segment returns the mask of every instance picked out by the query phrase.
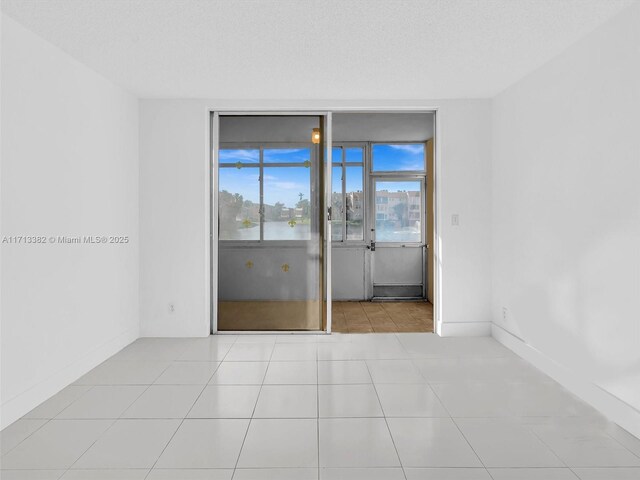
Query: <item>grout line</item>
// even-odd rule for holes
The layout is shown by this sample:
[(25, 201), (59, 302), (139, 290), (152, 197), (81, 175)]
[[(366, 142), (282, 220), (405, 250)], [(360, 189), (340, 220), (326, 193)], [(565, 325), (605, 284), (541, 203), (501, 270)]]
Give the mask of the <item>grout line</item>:
[[(145, 480), (147, 479), (155, 467), (161, 457), (175, 436), (182, 426), (184, 422), (195, 405), (202, 395), (208, 384), (208, 381), (204, 386), (186, 414), (181, 420), (177, 428), (173, 433), (153, 464), (145, 476)], [(231, 348), (229, 348), (216, 368), (209, 379), (209, 382), (213, 377), (228, 354)], [(211, 335), (206, 338), (210, 339)], [(235, 340), (232, 344), (232, 347), (235, 342)]]
[[(410, 353), (408, 358), (386, 359), (387, 358), (378, 359), (374, 358), (362, 359), (334, 360), (325, 360), (335, 362), (364, 362), (371, 381), (370, 383), (362, 383), (358, 385), (373, 385), (382, 413), (384, 419), (402, 469), (406, 479), (405, 467), (400, 459), (399, 453), (388, 422), (388, 418), (418, 418), (416, 417), (388, 417), (382, 406), (382, 404), (376, 387), (384, 383), (374, 383), (370, 369), (369, 363), (378, 361), (383, 362), (398, 360), (404, 361), (409, 360), (414, 367), (425, 381), (420, 383), (413, 383), (413, 385), (426, 385), (433, 393), (443, 407), (458, 430), (477, 457), (485, 470), (492, 479), (493, 477), (486, 466), (464, 434), (456, 421), (451, 415), (450, 411), (434, 389), (432, 383), (428, 382), (423, 373), (416, 365), (417, 361), (424, 360), (419, 358), (412, 358)], [(81, 419), (57, 419), (58, 416), (72, 405), (98, 386), (115, 386), (119, 385), (128, 386), (135, 386), (131, 384), (97, 385), (77, 385), (88, 389), (57, 413), (56, 417), (48, 419), (32, 419), (35, 420), (44, 420), (44, 423), (37, 428), (37, 429), (7, 452), (8, 453), (21, 444), (46, 425), (53, 420), (87, 420), (91, 421), (100, 420), (104, 420), (106, 424), (108, 420), (113, 420), (89, 447), (83, 451), (77, 459), (67, 469), (60, 469), (63, 476), (81, 459), (86, 452), (94, 446), (96, 442), (100, 441), (115, 424), (119, 420), (135, 420), (121, 417), (131, 406), (137, 402), (142, 395), (152, 386), (159, 386), (154, 383), (138, 384), (146, 387), (124, 410), (122, 414), (117, 418), (113, 419), (99, 419), (95, 418)], [(264, 361), (249, 361), (259, 363), (266, 363), (267, 367), (264, 372), (261, 383), (256, 383), (255, 386), (260, 386), (247, 427), (232, 474), (233, 479), (238, 468), (239, 460), (246, 441), (251, 424), (254, 418), (261, 392), (265, 384), (266, 377), (270, 367), (278, 363), (305, 362), (309, 363), (314, 360), (285, 360), (281, 362), (274, 361), (275, 347), (279, 342), (273, 342), (271, 352), (268, 360)], [(207, 383), (202, 386), (200, 393), (193, 402), (187, 413), (182, 419), (177, 428), (160, 453), (153, 465), (148, 471), (145, 476), (146, 479), (153, 470), (161, 457), (172, 441), (174, 437), (180, 429), (207, 387), (211, 385), (209, 383), (215, 374), (224, 363), (235, 363), (226, 361), (227, 356), (238, 339), (236, 337), (227, 351), (223, 356), (221, 360), (216, 360), (217, 365), (210, 377)], [(306, 342), (299, 344), (294, 342), (295, 345), (309, 345), (316, 346), (315, 354), (316, 370), (316, 397), (317, 405), (316, 412), (317, 434), (317, 453), (318, 465), (317, 469), (319, 478), (322, 471), (320, 460), (320, 427), (319, 423), (321, 419), (319, 413), (320, 405), (319, 387), (321, 386), (319, 376), (319, 367), (320, 363), (319, 354), (318, 343)], [(572, 474), (577, 477), (577, 473), (562, 460), (558, 456), (539, 436), (533, 429), (537, 425), (534, 423), (531, 424), (521, 423), (525, 430), (531, 432), (545, 447), (549, 449)], [(617, 444), (619, 444), (635, 456), (638, 456), (620, 440), (607, 431), (599, 424), (593, 424), (594, 431), (603, 434), (608, 438), (610, 438)], [(521, 416), (511, 416), (506, 418), (525, 419), (528, 418), (591, 418), (584, 415), (546, 415)], [(392, 338), (398, 342), (404, 352), (408, 354), (407, 348), (400, 340), (400, 333), (391, 333), (389, 338)], [(156, 378), (155, 381), (167, 371), (171, 366), (176, 364), (180, 360), (169, 360), (168, 364)], [(426, 359), (437, 360), (443, 358), (473, 358), (475, 357), (457, 356), (446, 356), (440, 356), (430, 357)], [(358, 345), (357, 343), (351, 342), (329, 342), (326, 344), (334, 347), (337, 345)], [(468, 418), (505, 418), (505, 417), (478, 416), (474, 417), (456, 417), (460, 420)], [(382, 418), (380, 417), (326, 417), (329, 418)], [(526, 379), (522, 379), (514, 383), (523, 383), (529, 381)], [(175, 419), (159, 418), (155, 420), (176, 420), (180, 420), (179, 418)], [(362, 338), (369, 336), (371, 339), (376, 334), (362, 335)], [(275, 385), (304, 385), (296, 383), (290, 384), (272, 384)], [(182, 387), (193, 386), (197, 385), (176, 384)], [(448, 418), (446, 417), (421, 417), (424, 418)], [(262, 344), (261, 342), (255, 343), (250, 342), (246, 345), (255, 344)], [(309, 420), (314, 417), (298, 417)], [(260, 467), (259, 469), (267, 470), (270, 467)], [(292, 467), (271, 467), (274, 468), (294, 468)], [(341, 384), (342, 385), (356, 385), (351, 383)], [(401, 386), (401, 384), (388, 384), (391, 385)], [(314, 384), (303, 384), (310, 386)], [(368, 345), (366, 342), (362, 345)], [(246, 417), (241, 420), (247, 420)], [(374, 343), (373, 349), (376, 348)]]
[(571, 473), (571, 474), (575, 476), (576, 480), (580, 480), (581, 478), (574, 470), (572, 467), (568, 467), (568, 469)]
[[(53, 420), (56, 419), (63, 412), (86, 395), (97, 386), (114, 386), (112, 385), (98, 385), (76, 384), (77, 380), (83, 377), (91, 371), (117, 356), (122, 350), (121, 349), (87, 372), (78, 379), (65, 387), (58, 393), (67, 388), (72, 386), (83, 387), (88, 387), (86, 391), (57, 413), (54, 417), (42, 420), (47, 420), (30, 434), (9, 450), (2, 455), (5, 456), (38, 431)], [(70, 466), (69, 468), (64, 469), (63, 475), (85, 454), (87, 450), (93, 446), (111, 427), (120, 417), (114, 419), (111, 425), (86, 449), (82, 453)], [(111, 419), (100, 419), (91, 418), (87, 419), (77, 419), (80, 420), (113, 420)], [(125, 412), (139, 397), (139, 395), (132, 403), (125, 408)], [(41, 405), (55, 396), (53, 395), (39, 405)], [(147, 386), (147, 390), (151, 384), (142, 384), (139, 386)], [(73, 419), (58, 419), (61, 420), (75, 420)], [(134, 340), (130, 345), (135, 344)], [(160, 374), (164, 373), (164, 369)], [(140, 395), (146, 391), (145, 389)], [(134, 385), (126, 385), (129, 386), (136, 386)], [(32, 419), (35, 420), (40, 420), (40, 419)]]
[(407, 479), (406, 471), (401, 459), (394, 439), (385, 413), (377, 390), (376, 385), (371, 374), (368, 363), (365, 361), (366, 368), (371, 378), (372, 383), (380, 408), (382, 412), (386, 427), (391, 439), (400, 465), (404, 476), (405, 480)]
[[(12, 451), (25, 441), (42, 428), (53, 420), (57, 418), (60, 414), (85, 395), (96, 386), (94, 385), (77, 385), (80, 386), (89, 387), (86, 391), (68, 405), (61, 410), (54, 416), (50, 418), (24, 418), (29, 412), (16, 421), (25, 420), (45, 420), (37, 429), (32, 432), (19, 442), (6, 452), (2, 454), (3, 457)], [(39, 407), (52, 398), (57, 395), (57, 393), (40, 404), (36, 407), (34, 409)], [(63, 390), (71, 386), (76, 386), (72, 383), (63, 388), (59, 393)]]
[[(640, 453), (637, 453), (628, 447), (627, 446), (627, 445), (607, 431), (606, 430), (602, 433), (604, 433), (610, 438), (620, 445), (628, 451), (633, 455), (639, 458), (640, 458)], [(637, 438), (628, 432), (622, 427), (614, 423), (614, 427), (622, 430), (633, 437), (633, 438)], [(611, 421), (607, 420), (605, 421), (609, 422)]]
[[(481, 464), (490, 477), (493, 479), (493, 477), (484, 463), (476, 451), (462, 431), (461, 429), (453, 417), (450, 418), (450, 419), (462, 436), (473, 452), (476, 456), (478, 460)], [(445, 408), (446, 410), (446, 405)]]
[(268, 373), (270, 364), (271, 364), (271, 359), (275, 350), (275, 343), (274, 341), (272, 348), (270, 356), (263, 377), (255, 404), (245, 432), (241, 446), (239, 450), (237, 459), (233, 469), (231, 480), (234, 478), (237, 470), (239, 461), (246, 441), (251, 424), (253, 421), (258, 402), (263, 388), (267, 373)]
[(576, 475), (571, 468), (551, 447), (551, 446), (546, 443), (535, 431), (532, 427), (532, 425), (526, 425), (526, 430), (533, 434), (535, 438), (536, 438), (555, 456), (563, 465), (571, 470), (572, 474)]
[(19, 419), (15, 422), (22, 420), (22, 419), (27, 420), (42, 420), (44, 421), (37, 429), (32, 432), (6, 452), (1, 455), (3, 457), (7, 455), (20, 445), (23, 443), (34, 434), (40, 430), (55, 418), (41, 419), (28, 419), (30, 418), (25, 419), (24, 416)]
[[(98, 436), (94, 442), (86, 449), (82, 453), (66, 470), (67, 471), (71, 470), (74, 465), (101, 439), (105, 436), (110, 429), (117, 423), (128, 408), (130, 408), (133, 403), (138, 400), (143, 393), (147, 391), (154, 382), (164, 374), (166, 370), (170, 367), (171, 363), (172, 362), (168, 362), (167, 366), (157, 375), (151, 383), (146, 385), (146, 387), (134, 401), (125, 408), (118, 418), (114, 419), (108, 428)], [(109, 360), (116, 356), (120, 352), (118, 352), (104, 362)], [(106, 386), (104, 385), (93, 385), (96, 386)], [(114, 385), (105, 385), (107, 386), (112, 386)]]
[[(396, 305), (400, 303), (401, 307), (400, 315), (413, 318), (407, 306), (416, 303), (429, 303), (431, 302), (380, 302), (381, 309), (384, 311), (391, 323), (394, 325), (395, 331), (387, 332), (376, 332), (375, 327), (369, 315), (363, 305), (373, 305), (373, 302), (361, 301), (355, 302), (334, 302), (338, 304), (341, 303), (357, 304), (359, 309), (356, 307), (352, 308), (353, 312), (357, 310), (359, 315), (362, 314), (366, 320), (366, 325), (363, 321), (359, 326), (369, 327), (372, 332), (363, 332), (351, 331), (349, 327), (350, 323), (348, 319), (348, 314), (342, 310), (339, 312), (343, 314), (345, 324), (344, 329), (334, 330), (337, 332), (354, 334), (361, 333), (434, 333), (433, 322), (433, 313), (431, 313), (431, 318), (425, 318), (420, 325), (407, 325), (398, 323), (390, 316), (389, 308), (391, 304)], [(403, 332), (397, 330), (404, 328), (413, 326), (417, 327)], [(431, 329), (426, 330), (418, 330), (418, 328), (425, 326)], [(430, 317), (427, 313), (425, 317)]]
[(427, 385), (432, 391), (449, 416), (450, 419), (473, 452), (476, 456), (478, 460), (487, 473), (492, 479), (494, 478), (491, 474), (486, 466), (476, 451), (462, 431), (458, 424), (452, 416), (444, 401), (440, 398), (435, 390), (431, 386), (427, 381)]
[[(73, 461), (69, 467), (65, 469), (65, 474), (72, 469), (73, 465), (75, 465), (87, 452), (90, 449), (109, 431), (118, 420), (119, 419), (109, 419), (112, 420), (110, 425), (98, 436), (94, 442), (93, 442)], [(98, 418), (93, 420), (99, 420)]]

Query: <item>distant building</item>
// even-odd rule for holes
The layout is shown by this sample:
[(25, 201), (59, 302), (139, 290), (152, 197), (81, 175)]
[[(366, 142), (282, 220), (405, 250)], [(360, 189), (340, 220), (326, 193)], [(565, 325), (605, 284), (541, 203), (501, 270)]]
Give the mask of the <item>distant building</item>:
[(390, 192), (386, 190), (376, 191), (375, 206), (376, 220), (400, 222), (404, 226), (412, 226), (421, 221), (421, 198), (420, 191), (412, 191)]

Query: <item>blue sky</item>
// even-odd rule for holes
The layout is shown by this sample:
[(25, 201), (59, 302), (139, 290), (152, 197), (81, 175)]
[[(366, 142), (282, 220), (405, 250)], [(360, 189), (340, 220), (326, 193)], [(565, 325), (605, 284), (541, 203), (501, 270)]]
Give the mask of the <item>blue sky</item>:
[[(264, 163), (302, 163), (306, 161), (310, 161), (310, 149), (306, 148), (295, 149), (264, 149)], [(239, 162), (244, 163), (255, 164), (259, 163), (259, 149), (221, 149), (219, 152), (219, 159), (220, 163), (234, 163)]]
[(219, 163), (234, 163), (238, 162), (247, 163), (252, 163), (259, 164), (259, 149), (219, 149)]
[(303, 199), (310, 200), (310, 169), (303, 167), (265, 167), (264, 172), (265, 177), (264, 186), (264, 202), (269, 205), (273, 205), (277, 202), (283, 202), (285, 206), (290, 208), (294, 207), (300, 199), (299, 193), (304, 193)]
[(373, 166), (374, 171), (411, 171), (424, 170), (425, 166), (424, 149), (424, 144), (400, 144), (398, 145), (373, 145)]
[(232, 167), (230, 168), (219, 168), (219, 191), (225, 190), (231, 193), (238, 193), (242, 195), (245, 200), (249, 200), (255, 203), (259, 203), (259, 169), (247, 167), (240, 169)]
[(303, 149), (264, 149), (264, 163), (301, 163), (311, 160), (311, 150), (307, 148)]
[[(362, 179), (363, 171), (363, 167), (359, 166), (348, 167), (346, 169), (347, 178), (346, 187), (346, 192), (355, 192), (363, 190), (362, 186), (363, 178)], [(334, 166), (332, 173), (332, 184), (333, 192), (342, 192), (342, 168)]]

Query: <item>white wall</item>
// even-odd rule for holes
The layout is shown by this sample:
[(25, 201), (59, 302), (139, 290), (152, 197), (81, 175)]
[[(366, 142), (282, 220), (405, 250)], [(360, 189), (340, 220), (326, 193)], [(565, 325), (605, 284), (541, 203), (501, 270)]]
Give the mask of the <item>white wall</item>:
[[(618, 16), (537, 71), (496, 97), (493, 104), (493, 173), (492, 177), (493, 293), (492, 310), (496, 336), (518, 346), (541, 364), (552, 365), (547, 369), (619, 423), (640, 436), (640, 94), (640, 4)], [(507, 320), (503, 320), (502, 306), (507, 307)], [(505, 336), (505, 330), (519, 338)]]
[(2, 236), (23, 235), (129, 235), (128, 245), (2, 245), (2, 428), (138, 337), (138, 104), (135, 98), (2, 14), (2, 181), (1, 190)]
[[(439, 226), (441, 247), (441, 259), (436, 258), (436, 268), (441, 268), (442, 286), (441, 316), (443, 323), (442, 335), (458, 335), (489, 334), (491, 286), (491, 195), (490, 191), (491, 173), (491, 104), (489, 100), (460, 100), (443, 103), (437, 125), (441, 135), (436, 137), (436, 155), (440, 155), (440, 172), (436, 171), (436, 185), (440, 192), (440, 206), (436, 206), (436, 222)], [(459, 214), (459, 226), (452, 226), (451, 214)]]
[[(203, 102), (174, 100), (160, 101), (141, 100), (140, 105), (140, 239), (142, 247), (140, 253), (140, 315), (142, 336), (205, 336), (209, 334), (209, 298), (206, 286), (210, 268), (208, 258), (208, 219), (207, 196), (209, 153), (209, 116)], [(169, 304), (174, 304), (174, 311), (170, 313)]]
[[(141, 100), (140, 105), (140, 210), (141, 266), (140, 305), (142, 336), (202, 336), (209, 332), (209, 298), (207, 288), (209, 269), (208, 251), (209, 111), (215, 108), (222, 111), (247, 108), (280, 110), (299, 108), (313, 110), (349, 108), (438, 107), (439, 116), (441, 168), (439, 174), (442, 253), (443, 333), (447, 335), (464, 334), (489, 334), (490, 308), (490, 142), (490, 100), (464, 100), (431, 102), (381, 101), (338, 102), (322, 101), (309, 102), (197, 100)], [(460, 214), (460, 227), (451, 226), (450, 218), (453, 213)], [(173, 314), (169, 310), (169, 304), (176, 305)]]

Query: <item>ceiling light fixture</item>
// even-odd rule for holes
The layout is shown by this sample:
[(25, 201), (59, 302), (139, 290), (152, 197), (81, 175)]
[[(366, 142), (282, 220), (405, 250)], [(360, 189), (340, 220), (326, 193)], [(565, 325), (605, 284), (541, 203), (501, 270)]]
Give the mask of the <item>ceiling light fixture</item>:
[(315, 144), (319, 144), (320, 142), (320, 129), (318, 128), (314, 128), (312, 131), (312, 143)]

